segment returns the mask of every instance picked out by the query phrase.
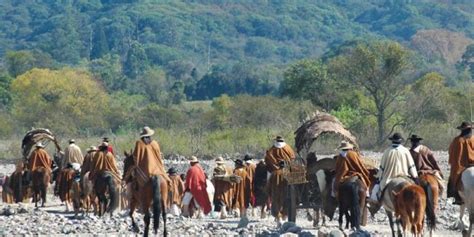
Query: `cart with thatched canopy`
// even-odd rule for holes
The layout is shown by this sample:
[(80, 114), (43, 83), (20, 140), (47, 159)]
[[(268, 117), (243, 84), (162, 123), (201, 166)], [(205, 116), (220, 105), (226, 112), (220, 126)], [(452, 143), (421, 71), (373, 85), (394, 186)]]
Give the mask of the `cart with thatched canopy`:
[(336, 117), (326, 113), (317, 111), (313, 117), (301, 125), (295, 132), (295, 147), (299, 157), (285, 167), (284, 176), (289, 185), (289, 198), (290, 204), (288, 207), (289, 221), (296, 221), (296, 208), (315, 208), (310, 204), (298, 203), (303, 205), (297, 205), (297, 201), (297, 197), (306, 196), (303, 190), (307, 190), (304, 185), (309, 181), (305, 178), (310, 174), (314, 174), (321, 169), (326, 170), (333, 170), (335, 167), (335, 159), (325, 159), (319, 160), (314, 166), (306, 166), (307, 162), (306, 158), (314, 142), (324, 134), (335, 134), (354, 145), (355, 149), (359, 149), (356, 139), (343, 125)]
[(59, 160), (62, 159), (61, 148), (57, 139), (54, 135), (49, 129), (41, 128), (34, 128), (27, 132), (23, 139), (21, 144), (22, 154), (24, 161), (28, 160), (30, 154), (36, 143), (41, 142), (45, 147), (51, 142), (53, 143), (55, 150), (54, 158), (56, 163), (60, 164)]

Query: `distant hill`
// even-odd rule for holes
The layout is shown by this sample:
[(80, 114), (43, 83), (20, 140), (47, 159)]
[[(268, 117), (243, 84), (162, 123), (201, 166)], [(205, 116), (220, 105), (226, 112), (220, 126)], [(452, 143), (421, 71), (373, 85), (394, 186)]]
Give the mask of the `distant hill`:
[[(228, 74), (240, 74), (241, 68), (251, 68), (250, 76), (232, 78), (228, 80), (245, 80), (253, 75), (263, 75), (261, 86), (248, 94), (263, 94), (274, 92), (281, 78), (282, 65), (303, 58), (320, 56), (331, 48), (350, 40), (381, 38), (394, 39), (409, 46), (413, 36), (421, 30), (440, 29), (461, 34), (469, 41), (474, 35), (474, 4), (469, 0), (434, 1), (390, 0), (341, 0), (325, 1), (303, 0), (294, 1), (276, 0), (168, 0), (68, 0), (62, 1), (40, 0), (0, 0), (0, 57), (12, 50), (38, 50), (61, 65), (76, 65), (111, 54), (119, 55), (120, 62), (125, 62), (131, 49), (146, 54), (136, 58), (141, 64), (161, 67), (169, 72), (177, 70), (177, 64), (191, 78), (198, 78), (213, 68), (218, 68)], [(455, 56), (449, 55), (447, 62), (451, 63), (460, 56), (458, 51)], [(207, 95), (199, 95), (196, 99), (206, 99)], [(125, 73), (133, 78), (133, 70)], [(243, 92), (238, 88), (232, 88), (237, 92)]]

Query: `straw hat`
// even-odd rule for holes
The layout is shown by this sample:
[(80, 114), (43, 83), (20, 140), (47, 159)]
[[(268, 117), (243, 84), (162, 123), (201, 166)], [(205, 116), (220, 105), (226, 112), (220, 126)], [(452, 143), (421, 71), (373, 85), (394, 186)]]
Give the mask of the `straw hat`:
[(44, 148), (45, 147), (41, 142), (37, 142), (35, 145), (35, 147), (40, 148)]
[(224, 164), (225, 162), (223, 158), (224, 157), (218, 157), (218, 159), (217, 157), (215, 161), (216, 163), (217, 164)]
[(97, 151), (98, 150), (96, 146), (91, 146), (85, 151), (89, 152), (93, 151)]
[(341, 143), (339, 147), (336, 149), (345, 150), (353, 149), (354, 147), (353, 145), (346, 141), (341, 141)]
[(284, 142), (284, 141), (283, 137), (278, 135), (279, 136), (276, 136), (274, 140), (278, 142)]
[(151, 127), (145, 126), (140, 134), (140, 137), (147, 137), (151, 136), (156, 132), (150, 128)]
[(74, 139), (70, 139), (69, 142), (69, 144), (75, 143), (75, 140)]
[(195, 163), (199, 162), (197, 157), (195, 156), (191, 156), (191, 159), (190, 157), (189, 162), (194, 163)]
[(99, 147), (108, 147), (109, 144), (106, 142), (102, 142)]

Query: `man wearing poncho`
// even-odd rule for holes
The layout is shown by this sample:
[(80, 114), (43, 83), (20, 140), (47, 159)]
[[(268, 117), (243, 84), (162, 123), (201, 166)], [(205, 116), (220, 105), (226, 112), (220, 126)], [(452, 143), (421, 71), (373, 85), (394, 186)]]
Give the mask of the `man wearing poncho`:
[(69, 140), (69, 145), (65, 150), (65, 154), (64, 159), (61, 165), (61, 168), (64, 168), (68, 166), (68, 164), (77, 163), (80, 165), (84, 164), (83, 163), (83, 155), (80, 148), (75, 144), (75, 140), (74, 139), (70, 139), (72, 140)]
[(90, 168), (89, 178), (94, 185), (97, 177), (105, 172), (109, 172), (112, 176), (115, 179), (116, 183), (120, 183), (121, 177), (119, 173), (115, 159), (112, 153), (108, 151), (108, 143), (104, 142), (99, 146), (99, 151), (94, 154), (93, 161)]
[(295, 159), (295, 154), (292, 148), (287, 144), (281, 136), (277, 136), (273, 145), (266, 153), (265, 162), (267, 169), (270, 174), (268, 185), (268, 193), (271, 199), (271, 213), (275, 218), (278, 223), (281, 223), (282, 218), (286, 217), (286, 209), (284, 205), (285, 200), (287, 191), (287, 181), (283, 177), (283, 171), (284, 163)]
[(191, 166), (188, 170), (186, 176), (185, 188), (186, 192), (183, 198), (183, 216), (189, 216), (190, 205), (192, 200), (194, 200), (194, 203), (198, 209), (202, 209), (203, 213), (207, 215), (211, 210), (211, 205), (208, 194), (206, 188), (206, 177), (203, 169), (199, 164), (198, 157), (192, 156), (190, 160), (190, 164)]
[(371, 196), (370, 201), (373, 202), (377, 202), (382, 199), (381, 194), (383, 197), (383, 191), (386, 185), (394, 178), (398, 176), (404, 176), (414, 178), (418, 184), (418, 176), (414, 162), (409, 150), (402, 145), (401, 144), (404, 139), (399, 133), (395, 133), (388, 139), (392, 141), (392, 145), (387, 149), (385, 151), (381, 159), (380, 166), (377, 176), (379, 183), (374, 186)]
[(31, 172), (41, 167), (45, 168), (46, 171), (50, 174), (52, 170), (51, 169), (52, 161), (48, 153), (44, 150), (44, 146), (40, 143), (36, 143), (36, 149), (31, 153), (28, 164), (28, 168)]
[(460, 178), (463, 171), (468, 167), (474, 165), (474, 138), (472, 135), (472, 124), (469, 122), (462, 122), (462, 124), (456, 128), (462, 131), (461, 132), (460, 135), (454, 138), (450, 145), (449, 150), (449, 164), (451, 169), (450, 174), (448, 185), (448, 197), (454, 197), (455, 199), (454, 204), (460, 205), (464, 203), (458, 193), (461, 185), (460, 182)]
[(176, 216), (180, 216), (180, 210), (185, 189), (183, 180), (181, 178), (178, 174), (175, 168), (174, 169), (173, 167), (168, 170), (168, 174), (171, 181), (170, 191), (171, 195), (168, 199), (168, 206), (170, 206), (170, 213)]
[(356, 176), (363, 182), (364, 186), (368, 189), (370, 186), (369, 173), (365, 166), (364, 166), (358, 153), (353, 150), (353, 145), (345, 141), (342, 141), (340, 146), (337, 148), (341, 150), (339, 155), (337, 156), (336, 161), (334, 189), (333, 189), (335, 193), (337, 198), (339, 198), (338, 193), (340, 184), (341, 184), (353, 177)]
[(412, 145), (410, 149), (410, 152), (413, 158), (418, 175), (431, 174), (437, 179), (439, 188), (441, 194), (444, 189), (443, 180), (443, 176), (441, 171), (437, 163), (433, 153), (427, 146), (421, 144), (422, 138), (414, 134), (409, 138)]
[(223, 157), (218, 157), (215, 161), (217, 165), (213, 171), (213, 181), (215, 189), (214, 200), (213, 199), (214, 207), (214, 211), (220, 212), (220, 218), (223, 219), (227, 218), (227, 209), (232, 206), (233, 190), (234, 185), (229, 178), (232, 173), (232, 169), (226, 166)]
[(245, 169), (245, 166), (242, 160), (238, 159), (236, 160), (235, 161), (235, 165), (234, 174), (240, 177), (240, 182), (235, 184), (235, 191), (233, 201), (233, 209), (239, 209), (241, 218), (245, 218), (247, 217), (246, 210), (248, 206), (250, 199), (250, 188), (251, 182)]
[[(256, 207), (255, 206), (255, 198), (253, 188), (254, 190), (254, 177), (256, 169), (256, 165), (252, 160), (252, 156), (248, 154), (244, 155), (245, 169), (247, 173), (251, 183), (250, 186), (250, 197), (249, 201), (252, 207)], [(253, 211), (257, 210), (254, 208)]]
[(83, 163), (81, 169), (81, 177), (83, 177), (86, 173), (90, 171), (93, 162), (95, 165), (95, 163), (93, 160), (94, 157), (96, 152), (97, 152), (97, 147), (93, 146), (92, 146), (87, 149), (87, 154), (85, 155)]

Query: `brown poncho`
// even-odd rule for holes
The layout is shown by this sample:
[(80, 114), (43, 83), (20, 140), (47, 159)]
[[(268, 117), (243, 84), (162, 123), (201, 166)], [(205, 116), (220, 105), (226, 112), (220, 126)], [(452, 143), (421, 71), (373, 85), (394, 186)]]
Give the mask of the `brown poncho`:
[(458, 183), (460, 176), (464, 169), (470, 165), (474, 164), (474, 137), (472, 136), (468, 137), (458, 136), (452, 142), (449, 149), (449, 163), (451, 167), (449, 180), (450, 184), (454, 187), (458, 187)]
[(81, 177), (85, 175), (84, 174), (90, 171), (93, 162), (93, 158), (96, 152), (97, 151), (91, 151), (87, 153), (84, 158), (84, 161), (81, 168)]
[(234, 174), (239, 176), (242, 178), (241, 179), (240, 183), (236, 183), (235, 186), (235, 190), (233, 202), (233, 205), (232, 205), (234, 209), (238, 209), (241, 211), (245, 210), (247, 208), (250, 201), (250, 189), (251, 183), (247, 173), (244, 167), (239, 167), (234, 170)]
[(265, 161), (267, 168), (269, 172), (272, 172), (279, 169), (279, 164), (277, 164), (281, 161), (287, 161), (287, 162), (294, 159), (295, 158), (295, 154), (293, 150), (289, 145), (285, 144), (280, 148), (274, 146), (271, 148), (266, 152)]
[[(228, 208), (232, 207), (232, 202), (234, 191), (234, 184), (220, 179), (213, 179), (213, 183), (215, 190), (214, 198), (214, 202), (222, 202)], [(224, 165), (218, 165), (214, 170), (213, 176), (220, 175), (226, 175), (228, 176), (232, 174), (232, 170), (231, 168)]]
[(183, 195), (184, 197), (185, 189), (184, 182), (179, 175), (170, 175), (169, 177), (171, 181), (170, 194), (171, 192), (171, 198), (168, 198), (169, 205), (167, 206), (171, 206), (173, 204), (179, 205), (177, 206), (181, 206)]
[(48, 172), (51, 172), (51, 167), (52, 161), (49, 155), (44, 149), (40, 148), (33, 151), (29, 159), (28, 170), (33, 171), (38, 168), (40, 167), (44, 167)]
[(112, 153), (111, 153), (107, 151), (97, 151), (93, 159), (94, 161), (90, 168), (89, 179), (95, 181), (95, 178), (100, 174), (107, 171), (111, 173), (118, 183), (119, 180), (120, 182), (120, 176), (115, 159), (115, 158)]
[[(282, 171), (279, 167), (279, 162), (284, 161), (288, 162), (295, 159), (295, 154), (293, 150), (288, 144), (277, 143), (266, 152), (265, 163), (269, 172), (273, 172), (268, 183), (268, 193), (272, 202), (272, 208), (271, 212), (274, 217), (279, 217), (286, 216), (286, 208), (283, 208), (286, 196), (287, 185), (287, 181), (283, 179)], [(278, 148), (277, 145), (282, 145)]]
[(335, 192), (337, 195), (339, 185), (350, 178), (354, 176), (358, 176), (363, 182), (366, 187), (370, 187), (369, 173), (365, 166), (364, 166), (358, 153), (354, 151), (349, 150), (345, 157), (338, 155), (336, 159), (335, 180)]
[(256, 167), (257, 166), (253, 163), (246, 163), (246, 165), (245, 169), (247, 173), (251, 183), (250, 188), (250, 202), (252, 205), (253, 207), (255, 204), (255, 200), (253, 188), (254, 184), (254, 179)]
[(151, 141), (151, 144), (145, 144), (141, 139), (136, 142), (135, 148), (133, 154), (135, 163), (141, 170), (145, 175), (149, 177), (157, 175), (161, 175), (163, 177), (169, 182), (170, 182), (165, 170), (162, 158), (159, 144), (155, 141)]
[(415, 165), (419, 175), (424, 174), (433, 174), (437, 172), (441, 173), (441, 171), (437, 163), (431, 150), (427, 147), (423, 145), (419, 145), (418, 147), (410, 149), (410, 152), (414, 160)]

